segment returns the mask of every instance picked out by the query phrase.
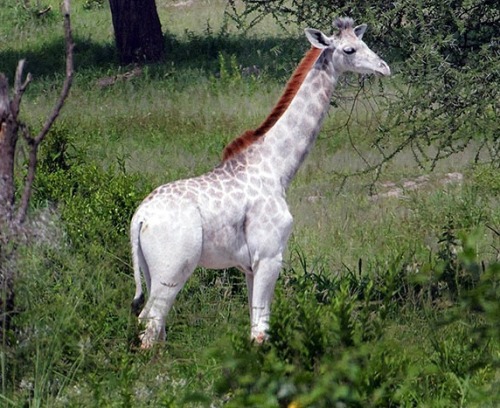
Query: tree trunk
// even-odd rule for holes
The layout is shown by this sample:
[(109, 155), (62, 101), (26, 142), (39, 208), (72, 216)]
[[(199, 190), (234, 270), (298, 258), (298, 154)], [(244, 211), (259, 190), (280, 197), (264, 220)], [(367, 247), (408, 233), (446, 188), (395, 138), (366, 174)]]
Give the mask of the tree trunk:
[(155, 0), (109, 0), (110, 5), (115, 35), (115, 40), (121, 65), (137, 62), (159, 62), (164, 56), (165, 52), (163, 34), (162, 36), (161, 26), (156, 7)]
[(7, 220), (12, 219), (14, 199), (14, 155), (17, 142), (18, 132), (17, 114), (11, 111), (11, 102), (8, 93), (8, 85), (7, 78), (2, 74), (0, 74), (0, 219)]
[(18, 130), (17, 113), (12, 111), (12, 108), (16, 109), (9, 97), (7, 77), (0, 73), (0, 340), (5, 341), (4, 334), (9, 330), (12, 314), (14, 311), (14, 300), (15, 296), (13, 271), (11, 267), (12, 244), (10, 234), (13, 228), (14, 208), (14, 163), (15, 153), (18, 136)]

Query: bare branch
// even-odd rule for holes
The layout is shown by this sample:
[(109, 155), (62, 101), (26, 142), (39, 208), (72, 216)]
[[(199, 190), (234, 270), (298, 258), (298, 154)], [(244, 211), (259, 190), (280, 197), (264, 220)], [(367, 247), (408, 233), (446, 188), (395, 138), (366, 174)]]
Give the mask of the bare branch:
[(70, 22), (69, 0), (64, 0), (64, 25), (66, 49), (66, 77), (59, 97), (50, 116), (47, 119), (41, 131), (35, 138), (35, 144), (39, 145), (46, 136), (54, 122), (58, 117), (71, 88), (73, 77), (74, 68), (73, 57), (73, 52), (74, 46)]
[[(42, 129), (37, 136), (33, 138), (24, 132), (24, 134), (29, 146), (29, 154), (28, 173), (26, 179), (23, 193), (17, 213), (16, 220), (18, 224), (22, 224), (26, 218), (29, 202), (31, 197), (33, 184), (36, 172), (38, 147), (44, 139), (55, 121), (59, 115), (65, 101), (68, 96), (72, 83), (74, 70), (73, 55), (74, 44), (72, 36), (70, 20), (70, 4), (69, 0), (64, 0), (63, 6), (64, 18), (64, 27), (66, 50), (66, 75), (60, 95), (51, 113), (47, 119)], [(25, 82), (26, 86), (29, 81), (29, 79)]]
[(37, 16), (40, 17), (47, 13), (51, 11), (52, 7), (52, 6), (49, 5), (49, 6), (44, 9), (40, 10), (37, 12)]
[(68, 0), (64, 0), (63, 3), (63, 9), (65, 16), (67, 15), (69, 19), (70, 11), (70, 1)]
[(24, 66), (27, 60), (23, 59), (18, 62), (18, 65), (16, 70), (14, 87), (15, 93), (20, 93), (24, 92), (28, 84), (31, 80), (31, 74), (28, 73), (28, 75), (24, 83), (20, 83), (22, 82), (22, 75), (24, 70)]
[(28, 85), (31, 81), (32, 77), (29, 72), (24, 82), (22, 82), (22, 77), (26, 60), (22, 59), (18, 63), (15, 76), (14, 87), (14, 94), (13, 98), (11, 102), (11, 112), (13, 116), (13, 119), (17, 121), (18, 116), (20, 108), (22, 97)]

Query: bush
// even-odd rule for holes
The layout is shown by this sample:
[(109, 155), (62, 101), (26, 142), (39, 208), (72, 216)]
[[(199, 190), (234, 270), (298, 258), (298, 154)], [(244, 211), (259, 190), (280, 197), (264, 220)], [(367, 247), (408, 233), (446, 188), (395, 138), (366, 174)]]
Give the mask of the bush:
[[(33, 213), (41, 212), (52, 218), (36, 227), (63, 230), (63, 234), (37, 230), (32, 234), (45, 239), (33, 239), (33, 244), (19, 249), (22, 253), (18, 264), (19, 274), (16, 281), (15, 343), (15, 347), (4, 347), (0, 352), (4, 364), (0, 380), (5, 390), (7, 385), (13, 389), (19, 388), (15, 401), (4, 400), (14, 406), (47, 404), (53, 406), (76, 376), (86, 376), (89, 383), (94, 380), (99, 367), (118, 364), (122, 369), (124, 381), (114, 381), (124, 388), (135, 374), (126, 358), (138, 336), (129, 309), (131, 279), (122, 278), (130, 273), (128, 231), (131, 216), (138, 204), (152, 187), (141, 176), (127, 174), (123, 160), (106, 168), (88, 161), (83, 152), (75, 149), (73, 142), (75, 135), (63, 122), (59, 122), (41, 149), (40, 158), (33, 199)], [(87, 386), (78, 384), (75, 388), (80, 391)], [(94, 392), (98, 393), (99, 384), (95, 384)], [(57, 239), (49, 243), (52, 235)]]
[(90, 255), (104, 252), (112, 254), (126, 266), (128, 257), (128, 233), (130, 220), (138, 204), (152, 189), (151, 184), (138, 174), (127, 174), (123, 160), (104, 169), (100, 165), (84, 159), (83, 153), (75, 150), (72, 141), (73, 134), (62, 123), (55, 130), (41, 151), (39, 169), (36, 181), (34, 199), (35, 203), (53, 205), (57, 207), (73, 249)]
[[(349, 272), (335, 276), (304, 270), (287, 270), (278, 288), (273, 308), (269, 342), (259, 348), (240, 335), (233, 337), (218, 392), (229, 396), (228, 406), (268, 407), (399, 406), (447, 406), (470, 405), (493, 406), (500, 396), (489, 391), (496, 385), (494, 372), (498, 367), (498, 344), (491, 341), (498, 337), (500, 324), (498, 265), (490, 265), (472, 286), (470, 282), (458, 280), (460, 297), (455, 303), (437, 303), (432, 290), (437, 281), (420, 276), (417, 280), (399, 260), (389, 268), (362, 279)], [(463, 237), (464, 250), (457, 255), (464, 270), (473, 275), (480, 269), (473, 249), (475, 240)], [(421, 294), (419, 307), (414, 308), (414, 300), (404, 288), (410, 288)], [(441, 252), (432, 263), (442, 263), (441, 271), (449, 262)], [(456, 288), (448, 288), (442, 297), (456, 295)]]

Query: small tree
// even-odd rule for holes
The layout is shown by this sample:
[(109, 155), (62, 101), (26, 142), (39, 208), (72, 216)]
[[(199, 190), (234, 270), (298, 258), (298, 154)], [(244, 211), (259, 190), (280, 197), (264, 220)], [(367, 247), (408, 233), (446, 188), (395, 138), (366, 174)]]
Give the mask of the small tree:
[[(35, 137), (30, 133), (26, 125), (22, 123), (19, 117), (20, 108), (23, 95), (32, 79), (30, 73), (23, 81), (23, 75), (25, 60), (20, 61), (16, 70), (12, 98), (9, 94), (8, 80), (4, 74), (0, 72), (0, 289), (0, 340), (4, 338), (5, 330), (9, 328), (12, 315), (14, 311), (14, 297), (15, 259), (16, 249), (23, 234), (23, 226), (26, 220), (30, 200), (37, 167), (38, 148), (45, 138), (58, 116), (69, 93), (73, 77), (73, 42), (70, 21), (70, 0), (64, 0), (63, 8), (65, 41), (66, 45), (66, 75), (60, 95), (52, 111), (48, 117), (39, 133)], [(16, 172), (15, 168), (17, 145), (20, 131), (28, 147), (28, 157), (27, 172), (21, 194), (16, 194)]]

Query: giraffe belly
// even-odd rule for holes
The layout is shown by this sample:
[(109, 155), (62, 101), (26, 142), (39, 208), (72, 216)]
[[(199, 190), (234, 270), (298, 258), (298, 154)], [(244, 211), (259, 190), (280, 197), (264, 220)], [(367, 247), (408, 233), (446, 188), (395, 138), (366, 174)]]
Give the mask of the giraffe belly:
[(212, 269), (222, 269), (232, 267), (238, 267), (249, 268), (251, 264), (250, 256), (245, 237), (242, 229), (234, 226), (221, 229), (217, 231), (204, 231), (202, 252), (199, 263), (200, 266)]

